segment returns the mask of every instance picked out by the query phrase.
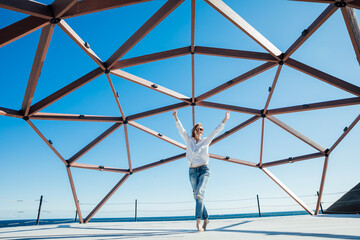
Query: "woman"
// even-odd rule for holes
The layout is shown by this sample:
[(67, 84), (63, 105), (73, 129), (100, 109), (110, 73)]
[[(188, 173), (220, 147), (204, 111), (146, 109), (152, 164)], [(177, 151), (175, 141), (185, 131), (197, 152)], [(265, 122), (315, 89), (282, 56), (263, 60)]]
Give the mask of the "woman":
[[(209, 159), (209, 155), (208, 150), (210, 144), (215, 137), (224, 127), (225, 122), (229, 119), (230, 115), (230, 111), (227, 111), (223, 120), (210, 134), (207, 138), (201, 139), (203, 134), (204, 130), (201, 123), (197, 123), (193, 128), (191, 137), (187, 134), (180, 121), (177, 116), (177, 112), (178, 111), (174, 110), (173, 115), (176, 121), (176, 125), (182, 138), (183, 138), (186, 143), (186, 155), (190, 169), (189, 170), (189, 176), (193, 191), (195, 202), (196, 200), (196, 212), (195, 210), (196, 225), (199, 232), (205, 231), (208, 223), (209, 223), (207, 211), (203, 202), (205, 187), (209, 177), (210, 177)], [(204, 219), (203, 226), (201, 226), (201, 219)]]

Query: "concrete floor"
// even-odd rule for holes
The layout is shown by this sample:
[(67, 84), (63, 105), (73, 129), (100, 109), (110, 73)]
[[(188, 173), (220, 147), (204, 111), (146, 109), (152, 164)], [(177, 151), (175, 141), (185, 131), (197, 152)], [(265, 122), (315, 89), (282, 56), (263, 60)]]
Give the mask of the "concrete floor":
[(265, 240), (270, 239), (283, 240), (311, 240), (315, 239), (319, 240), (332, 239), (360, 239), (360, 215), (322, 215), (318, 216), (303, 215), (299, 216), (290, 216), (259, 218), (247, 218), (216, 220), (212, 220), (209, 225), (207, 231), (200, 233), (195, 230), (195, 221), (133, 222), (92, 223), (84, 224), (73, 223), (69, 224), (60, 224), (37, 226), (9, 227), (0, 229), (0, 239), (14, 240), (15, 239), (228, 239)]

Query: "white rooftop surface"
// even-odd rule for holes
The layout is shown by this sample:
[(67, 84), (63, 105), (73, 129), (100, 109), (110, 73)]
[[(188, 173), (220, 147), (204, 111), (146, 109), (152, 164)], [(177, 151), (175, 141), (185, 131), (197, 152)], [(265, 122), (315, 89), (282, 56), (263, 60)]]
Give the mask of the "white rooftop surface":
[(279, 240), (283, 239), (290, 240), (295, 239), (299, 240), (326, 239), (360, 239), (360, 215), (322, 215), (316, 216), (303, 215), (299, 216), (295, 216), (256, 218), (241, 218), (235, 219), (213, 220), (209, 223), (208, 230), (200, 233), (195, 230), (195, 221), (171, 221), (149, 222), (115, 222), (79, 224), (78, 223), (15, 227), (0, 228), (0, 239), (6, 239), (10, 240), (17, 239), (244, 239), (249, 240), (254, 239), (259, 240), (274, 239)]

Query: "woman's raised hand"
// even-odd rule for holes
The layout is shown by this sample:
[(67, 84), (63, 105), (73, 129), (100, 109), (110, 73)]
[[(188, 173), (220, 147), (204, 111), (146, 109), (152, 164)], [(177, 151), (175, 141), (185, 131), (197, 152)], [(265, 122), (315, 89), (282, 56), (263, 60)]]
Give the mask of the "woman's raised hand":
[(227, 111), (224, 118), (222, 122), (225, 123), (230, 117), (230, 111)]
[(172, 114), (176, 121), (177, 119), (178, 121), (177, 114), (177, 110), (174, 109), (173, 112), (173, 114)]

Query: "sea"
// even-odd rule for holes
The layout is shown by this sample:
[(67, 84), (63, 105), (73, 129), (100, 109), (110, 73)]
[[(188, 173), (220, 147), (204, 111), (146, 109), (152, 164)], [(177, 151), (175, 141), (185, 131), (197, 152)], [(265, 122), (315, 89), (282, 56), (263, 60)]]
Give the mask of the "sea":
[[(138, 217), (135, 219), (134, 217), (130, 218), (92, 218), (89, 222), (133, 222), (137, 221), (141, 222), (150, 221), (148, 222), (155, 221), (183, 221), (194, 220), (194, 216), (171, 216), (167, 217)], [(0, 228), (36, 225), (36, 219), (24, 219), (22, 220), (0, 220)], [(213, 215), (208, 218), (211, 219), (224, 219), (245, 218), (249, 218), (260, 217), (259, 213), (247, 213), (245, 214), (235, 214), (217, 215)], [(305, 215), (309, 214), (305, 211), (286, 211), (284, 212), (267, 212), (261, 213), (261, 217), (287, 216), (296, 215)], [(39, 219), (39, 225), (63, 224), (64, 223), (74, 223), (76, 219)], [(80, 222), (77, 218), (75, 222)]]

